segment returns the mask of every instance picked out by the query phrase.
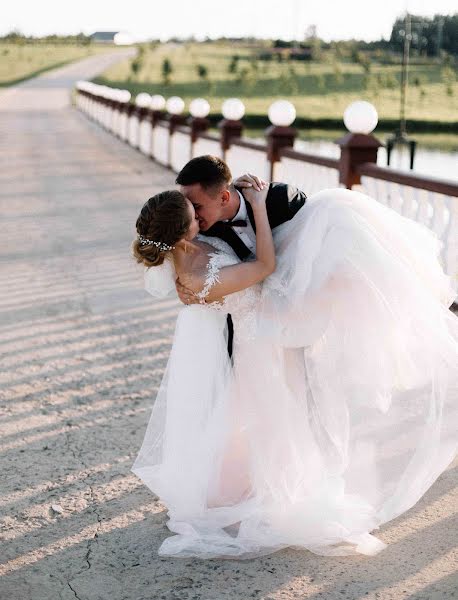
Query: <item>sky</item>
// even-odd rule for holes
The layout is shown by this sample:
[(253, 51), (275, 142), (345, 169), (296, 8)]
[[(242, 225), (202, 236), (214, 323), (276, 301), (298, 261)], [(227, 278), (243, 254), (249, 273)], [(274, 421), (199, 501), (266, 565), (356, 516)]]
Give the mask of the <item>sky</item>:
[(458, 12), (457, 0), (235, 0), (131, 0), (127, 2), (117, 2), (105, 0), (77, 0), (73, 3), (62, 0), (3, 0), (0, 10), (0, 35), (16, 29), (25, 34), (37, 36), (55, 33), (62, 34), (74, 34), (81, 31), (88, 35), (97, 30), (114, 31), (128, 31), (136, 40), (194, 36), (200, 39), (224, 36), (233, 37), (251, 36), (266, 38), (302, 39), (309, 25), (317, 25), (317, 35), (326, 41), (355, 38), (369, 41), (389, 37), (394, 19), (408, 9), (410, 13), (428, 16)]

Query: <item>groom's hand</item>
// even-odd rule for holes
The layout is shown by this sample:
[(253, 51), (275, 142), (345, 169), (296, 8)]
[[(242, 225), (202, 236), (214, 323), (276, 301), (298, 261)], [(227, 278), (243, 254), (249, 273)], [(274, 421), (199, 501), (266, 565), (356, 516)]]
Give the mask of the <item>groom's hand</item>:
[(261, 204), (265, 204), (268, 192), (268, 187), (267, 187), (260, 191), (256, 191), (252, 188), (244, 190), (244, 196), (246, 200), (250, 203), (252, 207), (254, 207)]
[(233, 181), (233, 186), (241, 188), (251, 188), (257, 191), (260, 191), (269, 186), (268, 182), (266, 182), (257, 176), (249, 173), (245, 173)]
[(195, 295), (193, 291), (189, 289), (182, 285), (178, 278), (177, 278), (175, 282), (177, 293), (181, 302), (186, 305), (195, 304), (199, 303), (199, 299)]

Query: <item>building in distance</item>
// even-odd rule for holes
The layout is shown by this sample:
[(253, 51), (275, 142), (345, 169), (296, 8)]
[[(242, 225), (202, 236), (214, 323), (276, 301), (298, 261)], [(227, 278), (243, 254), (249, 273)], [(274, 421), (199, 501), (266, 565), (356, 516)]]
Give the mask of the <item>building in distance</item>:
[(91, 41), (97, 43), (108, 43), (118, 45), (130, 45), (134, 43), (132, 36), (128, 33), (123, 31), (98, 31), (93, 33), (90, 37)]

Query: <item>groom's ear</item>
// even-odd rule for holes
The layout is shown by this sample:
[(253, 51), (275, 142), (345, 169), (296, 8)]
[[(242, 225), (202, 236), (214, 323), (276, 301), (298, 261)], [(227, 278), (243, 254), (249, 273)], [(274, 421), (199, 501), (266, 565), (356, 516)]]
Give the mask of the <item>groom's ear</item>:
[(231, 195), (229, 190), (225, 189), (220, 193), (220, 197), (222, 206), (226, 206), (228, 204)]

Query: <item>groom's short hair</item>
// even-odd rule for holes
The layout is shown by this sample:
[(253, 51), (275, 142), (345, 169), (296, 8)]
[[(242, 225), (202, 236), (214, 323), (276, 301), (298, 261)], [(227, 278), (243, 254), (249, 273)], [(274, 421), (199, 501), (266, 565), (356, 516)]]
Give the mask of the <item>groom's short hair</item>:
[(221, 187), (229, 184), (232, 180), (232, 174), (227, 164), (221, 158), (211, 155), (203, 155), (192, 159), (185, 165), (179, 173), (176, 179), (176, 183), (180, 185), (192, 185), (198, 183), (206, 190), (212, 188)]

